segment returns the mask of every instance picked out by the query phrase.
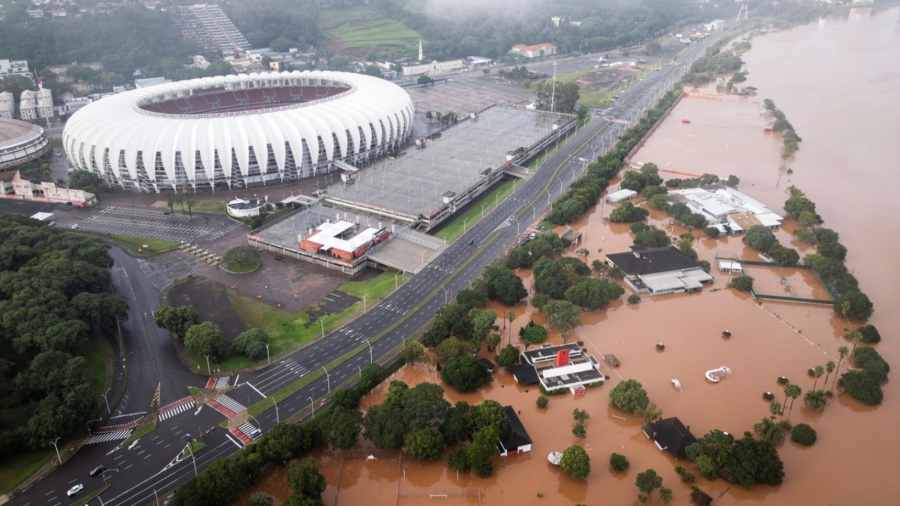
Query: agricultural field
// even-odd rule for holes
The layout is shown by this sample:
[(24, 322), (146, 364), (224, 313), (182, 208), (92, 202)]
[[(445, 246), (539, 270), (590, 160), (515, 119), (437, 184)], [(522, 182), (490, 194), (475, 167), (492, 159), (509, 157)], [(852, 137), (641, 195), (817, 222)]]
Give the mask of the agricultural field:
[(402, 23), (382, 16), (376, 9), (368, 7), (359, 7), (350, 9), (327, 9), (322, 11), (320, 18), (320, 27), (329, 37), (330, 43), (335, 50), (364, 55), (371, 53), (396, 56), (404, 55), (411, 56), (417, 53), (418, 42), (422, 36)]

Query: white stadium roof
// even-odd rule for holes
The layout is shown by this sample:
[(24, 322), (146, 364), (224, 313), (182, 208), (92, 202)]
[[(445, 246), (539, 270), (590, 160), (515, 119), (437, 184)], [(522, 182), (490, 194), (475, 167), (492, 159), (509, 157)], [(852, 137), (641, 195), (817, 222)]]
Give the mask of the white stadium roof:
[[(330, 162), (336, 157), (349, 160), (362, 152), (367, 156), (380, 154), (388, 146), (395, 145), (408, 137), (412, 129), (414, 106), (407, 92), (393, 83), (363, 74), (322, 71), (305, 72), (267, 73), (220, 76), (168, 83), (111, 95), (82, 108), (67, 122), (63, 135), (63, 144), (70, 161), (78, 168), (97, 172), (111, 182), (140, 184), (146, 190), (169, 188), (174, 181), (180, 186), (200, 182), (217, 176), (230, 186), (236, 176), (246, 179), (249, 173), (251, 147), (259, 167), (260, 178), (281, 179), (293, 168), (299, 178), (317, 173), (320, 150)], [(144, 108), (162, 102), (197, 96), (202, 98), (205, 93), (243, 92), (276, 88), (318, 88), (346, 88), (333, 95), (301, 102), (261, 104), (258, 108), (228, 112), (174, 113), (155, 112)], [(267, 164), (270, 148), (279, 174), (272, 174), (271, 164)], [(176, 159), (185, 172), (176, 173)], [(162, 166), (156, 167), (157, 152)], [(198, 165), (202, 166), (203, 174), (198, 174)], [(220, 167), (215, 165), (217, 153)]]

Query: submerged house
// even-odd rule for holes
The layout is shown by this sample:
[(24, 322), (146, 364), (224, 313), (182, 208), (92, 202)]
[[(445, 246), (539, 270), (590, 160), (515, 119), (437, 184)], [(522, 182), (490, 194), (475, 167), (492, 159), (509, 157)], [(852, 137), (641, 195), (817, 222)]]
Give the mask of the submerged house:
[(507, 405), (503, 408), (503, 412), (505, 419), (505, 428), (500, 437), (498, 444), (498, 452), (501, 457), (505, 457), (514, 454), (528, 453), (532, 451), (532, 440), (528, 433), (512, 406)]
[(687, 446), (698, 441), (686, 426), (676, 417), (672, 417), (656, 421), (643, 427), (643, 433), (649, 439), (653, 440), (655, 444), (660, 451), (667, 451), (677, 458), (682, 459), (687, 458), (686, 451)]
[(704, 270), (696, 259), (683, 253), (673, 246), (647, 248), (633, 247), (631, 252), (607, 254), (607, 262), (611, 267), (618, 268), (625, 274), (625, 281), (634, 291), (653, 295), (697, 290), (701, 289), (703, 284), (711, 282), (713, 278)]

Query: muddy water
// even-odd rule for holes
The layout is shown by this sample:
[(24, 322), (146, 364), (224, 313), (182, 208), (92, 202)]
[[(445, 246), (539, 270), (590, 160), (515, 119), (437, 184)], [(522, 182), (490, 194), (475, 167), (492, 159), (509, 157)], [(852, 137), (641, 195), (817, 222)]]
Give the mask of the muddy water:
[[(546, 412), (535, 408), (536, 390), (520, 388), (501, 370), (492, 385), (472, 395), (446, 391), (450, 401), (490, 398), (515, 407), (534, 440), (534, 453), (500, 462), (494, 477), (486, 480), (456, 475), (442, 462), (423, 465), (365, 448), (353, 455), (320, 455), (329, 484), (325, 504), (357, 505), (506, 504), (636, 504), (635, 473), (652, 466), (675, 493), (675, 504), (689, 504), (688, 491), (674, 472), (675, 461), (659, 451), (640, 434), (638, 420), (623, 418), (608, 408), (608, 390), (621, 378), (638, 378), (666, 416), (679, 416), (697, 436), (715, 427), (740, 435), (769, 412), (760, 395), (766, 390), (779, 391), (775, 378), (784, 374), (807, 390), (813, 385), (805, 369), (836, 358), (848, 323), (836, 319), (829, 307), (758, 302), (724, 288), (729, 278), (713, 270), (717, 280), (700, 294), (646, 297), (635, 307), (620, 301), (604, 311), (586, 312), (574, 334), (593, 354), (614, 353), (623, 362), (607, 385), (589, 390), (585, 397), (553, 396)], [(798, 184), (816, 201), (827, 224), (839, 231), (850, 250), (849, 265), (877, 306), (874, 322), (885, 337), (878, 350), (900, 368), (900, 317), (894, 309), (900, 278), (895, 260), (900, 232), (896, 192), (900, 185), (900, 57), (900, 8), (872, 16), (859, 13), (755, 39), (747, 56), (751, 83), (760, 89), (759, 98), (716, 97), (703, 92), (684, 100), (636, 156), (635, 161), (653, 161), (665, 169), (688, 173), (737, 174), (743, 190), (779, 209), (788, 184)], [(900, 483), (893, 475), (900, 460), (900, 405), (896, 378), (886, 386), (884, 405), (871, 410), (840, 396), (822, 414), (810, 413), (798, 401), (790, 420), (810, 423), (819, 431), (819, 442), (810, 449), (787, 442), (780, 450), (787, 476), (783, 486), (745, 491), (720, 481), (698, 483), (721, 504), (897, 505)], [(609, 206), (601, 205), (575, 226), (583, 232), (588, 264), (608, 252), (623, 251), (632, 242), (627, 226), (608, 224)], [(805, 270), (752, 268), (759, 290), (824, 298), (828, 294)], [(788, 175), (780, 159), (781, 140), (763, 131), (770, 121), (762, 114), (761, 100), (771, 96), (805, 139)], [(546, 453), (579, 442), (592, 458), (593, 473), (584, 484), (571, 481), (546, 462)], [(702, 258), (714, 263), (716, 256), (756, 257), (738, 238), (697, 239), (695, 247)], [(518, 329), (530, 319), (543, 323), (543, 316), (523, 304), (512, 308), (497, 305), (498, 323), (505, 330), (507, 313), (513, 313), (512, 325), (502, 335), (516, 344)], [(411, 384), (439, 379), (434, 369), (419, 365), (400, 370), (395, 377)], [(606, 462), (613, 451), (627, 455), (633, 467), (624, 477), (609, 473)], [(572, 410), (577, 407), (590, 413), (585, 441), (572, 436)], [(735, 372), (715, 386), (703, 381), (704, 371), (724, 365)], [(285, 497), (286, 485), (282, 473), (272, 473), (260, 487)], [(677, 237), (683, 230), (655, 211), (650, 221)], [(384, 390), (375, 390), (363, 404), (380, 403)], [(789, 225), (777, 235), (793, 247)], [(664, 353), (654, 350), (657, 340), (667, 344)], [(684, 389), (675, 391), (670, 379), (679, 379)], [(733, 333), (731, 340), (720, 337), (725, 328)], [(521, 271), (531, 291), (531, 274)]]

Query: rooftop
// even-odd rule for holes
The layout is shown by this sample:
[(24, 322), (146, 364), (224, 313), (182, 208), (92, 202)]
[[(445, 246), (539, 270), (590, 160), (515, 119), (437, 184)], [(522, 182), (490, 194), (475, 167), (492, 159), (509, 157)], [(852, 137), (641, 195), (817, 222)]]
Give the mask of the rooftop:
[(645, 275), (699, 267), (699, 263), (694, 259), (678, 250), (673, 246), (646, 248), (635, 248), (630, 252), (608, 254), (607, 258), (628, 275)]
[(685, 451), (686, 447), (697, 441), (690, 431), (677, 417), (662, 419), (647, 425), (643, 429), (646, 436), (654, 441), (660, 450), (668, 451), (675, 456), (683, 459), (687, 457)]
[(570, 357), (577, 356), (582, 354), (581, 347), (574, 343), (537, 348), (522, 352), (522, 356), (527, 363), (534, 364), (551, 360), (555, 360), (558, 352), (565, 349), (569, 349)]
[(505, 417), (506, 425), (505, 429), (500, 437), (500, 443), (504, 449), (511, 450), (519, 449), (519, 447), (532, 444), (532, 440), (528, 433), (512, 406), (507, 405), (502, 409)]

